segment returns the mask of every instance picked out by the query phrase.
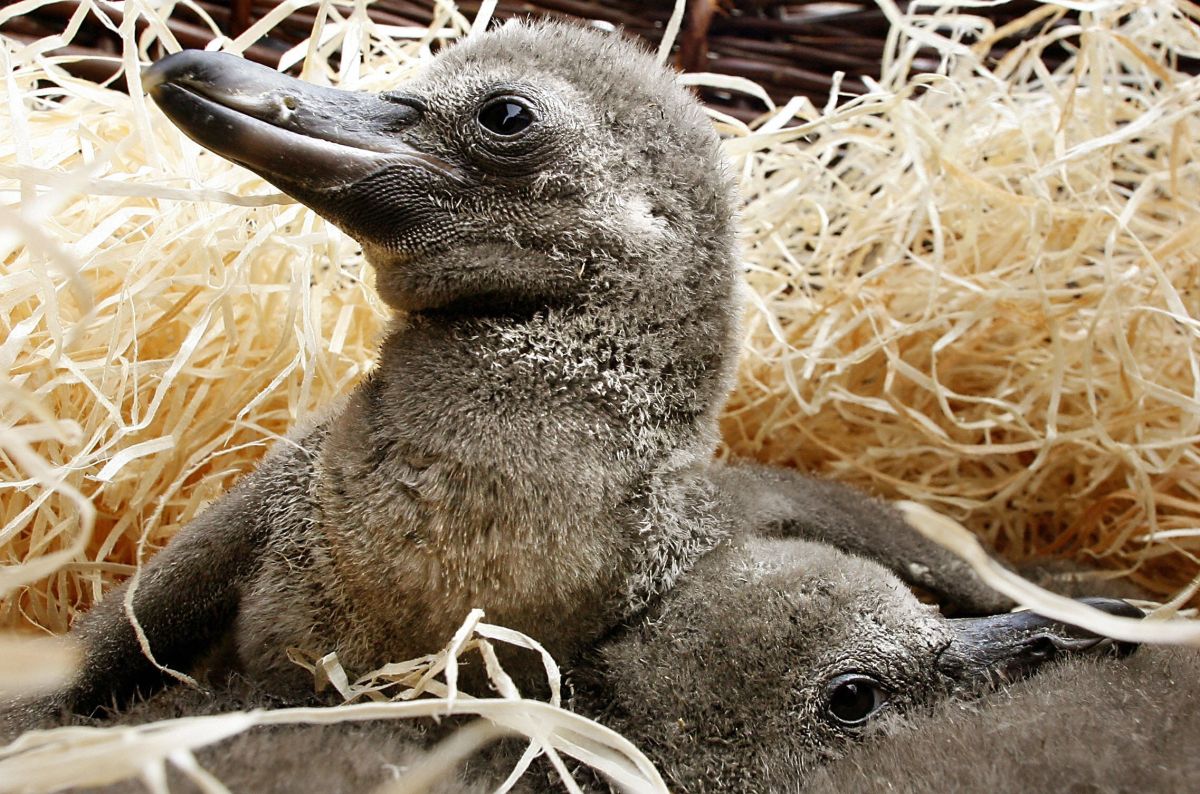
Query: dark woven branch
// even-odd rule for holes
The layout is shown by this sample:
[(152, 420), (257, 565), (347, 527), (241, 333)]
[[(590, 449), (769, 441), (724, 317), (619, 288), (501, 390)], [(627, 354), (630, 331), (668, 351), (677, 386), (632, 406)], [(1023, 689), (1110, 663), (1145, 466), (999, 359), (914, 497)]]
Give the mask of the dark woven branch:
[[(826, 103), (835, 71), (846, 74), (842, 90), (853, 93), (864, 89), (860, 76), (877, 76), (889, 24), (872, 0), (852, 0), (848, 9), (833, 11), (813, 5), (820, 0), (689, 0), (685, 23), (676, 45), (676, 62), (682, 69), (744, 76), (759, 83), (779, 104), (802, 93), (819, 105)], [(541, 0), (537, 1), (500, 0), (494, 15), (497, 20), (526, 16), (546, 16), (576, 20), (597, 20), (622, 27), (627, 35), (641, 37), (654, 47), (660, 42), (674, 5), (674, 0)], [(282, 53), (310, 35), (316, 12), (310, 8), (297, 11), (245, 51), (246, 57), (275, 67)], [(276, 5), (277, 0), (199, 0), (198, 4), (228, 36), (237, 36)], [(0, 31), (28, 42), (61, 30), (77, 6), (76, 0), (64, 0), (7, 23)], [(377, 0), (366, 12), (378, 23), (399, 26), (425, 26), (434, 18), (435, 0)], [(120, 43), (112, 30), (92, 16), (65, 54), (110, 56), (120, 52)], [(180, 4), (167, 24), (184, 47), (203, 47), (212, 36), (201, 17)], [(748, 119), (764, 110), (756, 99), (703, 88), (704, 99), (725, 112)], [(1001, 24), (1026, 14), (1037, 5), (1036, 0), (1016, 0), (1005, 5), (971, 10)], [(68, 67), (78, 75), (101, 82), (116, 73), (116, 64), (85, 59)], [(478, 11), (479, 0), (462, 0), (457, 6), (469, 17)], [(118, 26), (122, 20), (121, 13), (105, 6), (103, 12)], [(1046, 52), (1052, 68), (1066, 52)]]

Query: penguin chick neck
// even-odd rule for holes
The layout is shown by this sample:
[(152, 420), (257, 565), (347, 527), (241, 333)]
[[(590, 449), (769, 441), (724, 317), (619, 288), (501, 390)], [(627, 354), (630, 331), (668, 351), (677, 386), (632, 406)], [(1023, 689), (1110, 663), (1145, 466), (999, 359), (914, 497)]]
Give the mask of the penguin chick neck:
[[(533, 634), (560, 660), (569, 660), (579, 648), (579, 637), (597, 636), (622, 615), (637, 562), (640, 527), (661, 531), (685, 511), (661, 515), (649, 495), (665, 477), (701, 471), (712, 455), (720, 387), (700, 354), (672, 356), (689, 339), (686, 334), (655, 334), (584, 311), (548, 309), (523, 318), (412, 316), (386, 341), (379, 366), (334, 421), (322, 450), (317, 483), (323, 526), (355, 527), (331, 549), (342, 610), (354, 614), (355, 635), (339, 638), (339, 653), (353, 670), (371, 665), (373, 648), (356, 649), (355, 638), (403, 634), (412, 653), (438, 649), (470, 608), (484, 607), (490, 621)], [(400, 583), (410, 595), (384, 615), (378, 608), (379, 581)]]

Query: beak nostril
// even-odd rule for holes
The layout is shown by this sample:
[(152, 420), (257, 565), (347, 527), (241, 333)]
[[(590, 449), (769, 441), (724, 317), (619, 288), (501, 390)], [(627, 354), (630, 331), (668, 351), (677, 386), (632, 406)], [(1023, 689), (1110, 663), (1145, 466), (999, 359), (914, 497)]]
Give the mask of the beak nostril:
[(288, 95), (282, 96), (282, 103), (285, 108), (290, 111), (294, 111), (298, 108), (299, 104), (298, 100), (294, 96)]
[(1055, 643), (1051, 638), (1044, 636), (1039, 636), (1032, 639), (1026, 648), (1027, 660), (1038, 663), (1046, 661), (1054, 657), (1057, 653), (1058, 649)]
[(406, 106), (420, 113), (424, 113), (428, 107), (425, 101), (417, 95), (403, 91), (394, 90), (383, 92), (378, 95), (383, 99), (396, 104)]

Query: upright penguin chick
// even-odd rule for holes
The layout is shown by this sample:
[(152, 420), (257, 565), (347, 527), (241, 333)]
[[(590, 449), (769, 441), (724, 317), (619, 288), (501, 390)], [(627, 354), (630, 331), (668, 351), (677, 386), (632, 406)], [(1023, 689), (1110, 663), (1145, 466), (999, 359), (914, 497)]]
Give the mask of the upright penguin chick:
[[(485, 608), (489, 620), (531, 634), (563, 661), (619, 618), (650, 582), (661, 582), (716, 543), (725, 531), (704, 472), (716, 444), (716, 414), (728, 389), (738, 344), (732, 196), (715, 135), (695, 99), (646, 53), (619, 37), (560, 24), (512, 24), (442, 52), (406, 89), (374, 95), (311, 86), (229, 55), (188, 51), (168, 57), (145, 71), (144, 86), (167, 115), (198, 143), (257, 172), (358, 239), (376, 270), (380, 294), (402, 313), (382, 345), (378, 369), (343, 402), (274, 450), (254, 472), (189, 525), (146, 567), (131, 602), (157, 662), (186, 671), (230, 632), (238, 666), (281, 692), (312, 690), (284, 650), (337, 651), (348, 670), (361, 670), (439, 650), (472, 607)], [(117, 589), (72, 630), (87, 648), (83, 672), (51, 705), (88, 711), (163, 677), (143, 655)]]
[[(576, 672), (577, 707), (636, 742), (658, 766), (673, 790), (739, 792), (796, 791), (816, 765), (841, 753), (889, 722), (880, 718), (1026, 676), (1048, 660), (1067, 654), (1112, 647), (1110, 642), (1027, 612), (951, 620), (919, 602), (895, 576), (872, 562), (805, 540), (748, 537), (702, 559), (642, 621), (598, 650), (592, 665)], [(1142, 614), (1124, 601), (1092, 598), (1093, 605), (1117, 614)]]

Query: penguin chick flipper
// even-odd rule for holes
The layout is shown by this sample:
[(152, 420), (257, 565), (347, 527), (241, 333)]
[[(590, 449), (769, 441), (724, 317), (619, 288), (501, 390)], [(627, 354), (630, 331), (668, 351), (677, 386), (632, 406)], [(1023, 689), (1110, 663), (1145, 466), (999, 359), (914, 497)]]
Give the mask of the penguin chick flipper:
[(843, 551), (871, 559), (897, 574), (904, 582), (930, 592), (939, 602), (962, 614), (990, 614), (1011, 609), (1014, 603), (982, 582), (967, 563), (938, 544), (925, 538), (892, 506), (848, 485), (804, 476), (790, 469), (741, 463), (713, 467), (712, 477), (718, 488), (732, 504), (745, 531), (769, 537), (790, 537), (824, 543)]
[[(257, 565), (258, 551), (262, 546), (263, 523), (256, 515), (252, 477), (203, 512), (144, 567), (133, 594), (132, 609), (156, 660), (161, 665), (186, 673), (215, 645), (231, 625), (238, 608), (240, 585)], [(5, 733), (60, 722), (65, 712), (86, 715), (127, 702), (136, 693), (146, 694), (161, 687), (172, 679), (145, 656), (125, 607), (128, 582), (108, 592), (103, 600), (76, 622), (69, 635), (79, 643), (83, 661), (73, 680), (62, 689), (40, 699), (18, 703), (2, 711)]]

